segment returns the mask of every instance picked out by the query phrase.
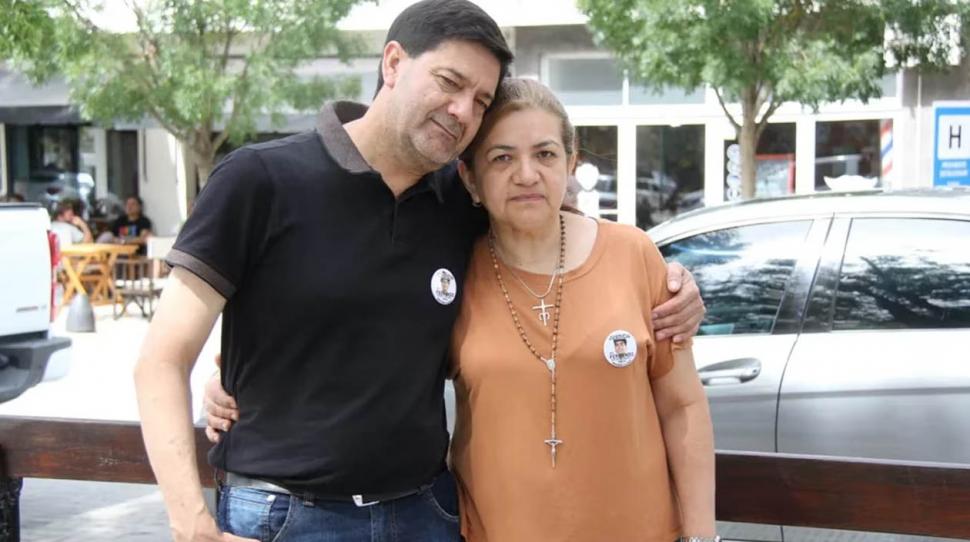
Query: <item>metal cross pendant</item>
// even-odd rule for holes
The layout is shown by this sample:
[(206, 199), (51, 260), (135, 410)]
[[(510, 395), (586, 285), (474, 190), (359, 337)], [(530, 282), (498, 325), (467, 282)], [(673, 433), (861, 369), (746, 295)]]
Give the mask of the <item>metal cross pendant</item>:
[(550, 447), (552, 466), (554, 469), (556, 466), (556, 460), (557, 446), (563, 444), (563, 441), (556, 439), (553, 435), (553, 438), (543, 441)]
[(540, 310), (538, 317), (542, 322), (544, 326), (547, 326), (548, 319), (550, 318), (550, 314), (547, 309), (555, 306), (545, 304), (544, 298), (540, 298), (540, 304), (532, 307), (530, 307), (534, 310)]

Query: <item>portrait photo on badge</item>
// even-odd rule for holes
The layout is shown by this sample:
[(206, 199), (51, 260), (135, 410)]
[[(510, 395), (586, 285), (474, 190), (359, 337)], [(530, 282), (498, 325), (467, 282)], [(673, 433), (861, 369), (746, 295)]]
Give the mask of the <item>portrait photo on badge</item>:
[(440, 268), (432, 275), (431, 282), (431, 292), (434, 298), (439, 304), (448, 305), (454, 301), (457, 293), (457, 282), (452, 272), (444, 268)]
[(629, 365), (634, 361), (637, 351), (637, 344), (631, 333), (623, 330), (617, 330), (608, 334), (607, 338), (604, 342), (604, 355), (606, 359), (612, 366), (621, 368)]

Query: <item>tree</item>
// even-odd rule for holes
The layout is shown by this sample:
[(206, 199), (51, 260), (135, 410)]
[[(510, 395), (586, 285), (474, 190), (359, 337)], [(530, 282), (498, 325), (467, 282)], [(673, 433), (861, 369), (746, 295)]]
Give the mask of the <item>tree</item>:
[(101, 7), (82, 0), (60, 0), (47, 10), (57, 30), (54, 52), (20, 60), (26, 73), (42, 77), (51, 71), (36, 69), (50, 56), (71, 87), (71, 96), (84, 117), (108, 125), (120, 119), (136, 121), (149, 117), (182, 143), (199, 182), (205, 184), (219, 148), (227, 141), (240, 143), (256, 131), (258, 115), (269, 114), (274, 126), (282, 125), (284, 112), (316, 110), (326, 98), (357, 95), (361, 86), (357, 78), (304, 78), (296, 72), (303, 64), (331, 53), (345, 60), (357, 50), (356, 42), (339, 33), (335, 26), (359, 0), (145, 0), (125, 2), (137, 26), (131, 34), (107, 31), (93, 21)]
[[(736, 131), (741, 149), (742, 196), (749, 199), (755, 195), (755, 153), (759, 139), (773, 113), (785, 102), (797, 102), (817, 109), (821, 103), (855, 99), (866, 100), (880, 95), (879, 81), (892, 66), (918, 65), (923, 69), (944, 68), (954, 49), (961, 50), (967, 39), (959, 33), (970, 28), (970, 9), (963, 0), (578, 0), (596, 40), (613, 50), (632, 77), (656, 88), (671, 86), (693, 89), (705, 84), (712, 86), (724, 111)], [(741, 102), (740, 119), (727, 104), (735, 101)]]
[(0, 11), (3, 15), (0, 19), (0, 61), (7, 60), (16, 62), (25, 59), (30, 59), (35, 71), (35, 78), (44, 78), (50, 70), (55, 22), (48, 12), (45, 4), (35, 0), (0, 0)]

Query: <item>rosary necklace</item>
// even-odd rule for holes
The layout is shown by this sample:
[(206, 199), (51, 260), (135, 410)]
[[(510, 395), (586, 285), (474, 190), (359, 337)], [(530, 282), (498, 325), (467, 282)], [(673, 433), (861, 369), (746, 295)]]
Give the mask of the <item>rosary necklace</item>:
[[(566, 237), (564, 220), (561, 214), (559, 218), (560, 232), (560, 249), (558, 267), (558, 273), (553, 275), (554, 280), (558, 275), (557, 290), (554, 305), (550, 306), (554, 309), (552, 336), (552, 347), (550, 357), (545, 359), (536, 349), (528, 337), (519, 320), (518, 314), (514, 307), (501, 273), (496, 254), (494, 235), (490, 234), (488, 238), (488, 244), (495, 274), (516, 328), (523, 342), (532, 354), (545, 365), (550, 374), (550, 409), (551, 419), (550, 438), (543, 441), (550, 449), (552, 467), (555, 468), (557, 447), (564, 442), (557, 437), (556, 428), (557, 398), (556, 391), (556, 356), (558, 347), (560, 314), (562, 300)], [(545, 320), (543, 319), (544, 326), (548, 317), (548, 312)]]

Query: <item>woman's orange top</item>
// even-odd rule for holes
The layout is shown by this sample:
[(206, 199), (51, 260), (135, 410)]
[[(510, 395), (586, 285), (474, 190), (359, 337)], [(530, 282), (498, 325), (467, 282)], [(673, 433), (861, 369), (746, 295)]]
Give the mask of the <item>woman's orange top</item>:
[[(673, 366), (672, 342), (654, 342), (650, 310), (668, 298), (665, 261), (645, 233), (633, 227), (600, 221), (594, 248), (585, 263), (565, 276), (561, 314), (559, 352), (557, 362), (557, 438), (561, 440), (553, 469), (549, 446), (544, 441), (550, 438), (550, 372), (522, 342), (495, 276), (485, 239), (478, 240), (465, 281), (463, 305), (453, 334), (457, 420), (451, 458), (459, 483), (462, 531), (468, 542), (544, 542), (548, 541), (671, 542), (679, 536), (679, 515), (673, 492), (659, 419), (654, 404), (651, 381), (665, 375)], [(539, 304), (500, 263), (503, 278), (527, 335), (543, 357), (550, 355), (553, 320), (544, 326), (532, 306)], [(545, 291), (551, 276), (515, 271), (536, 292)], [(554, 303), (555, 286), (545, 302)]]

